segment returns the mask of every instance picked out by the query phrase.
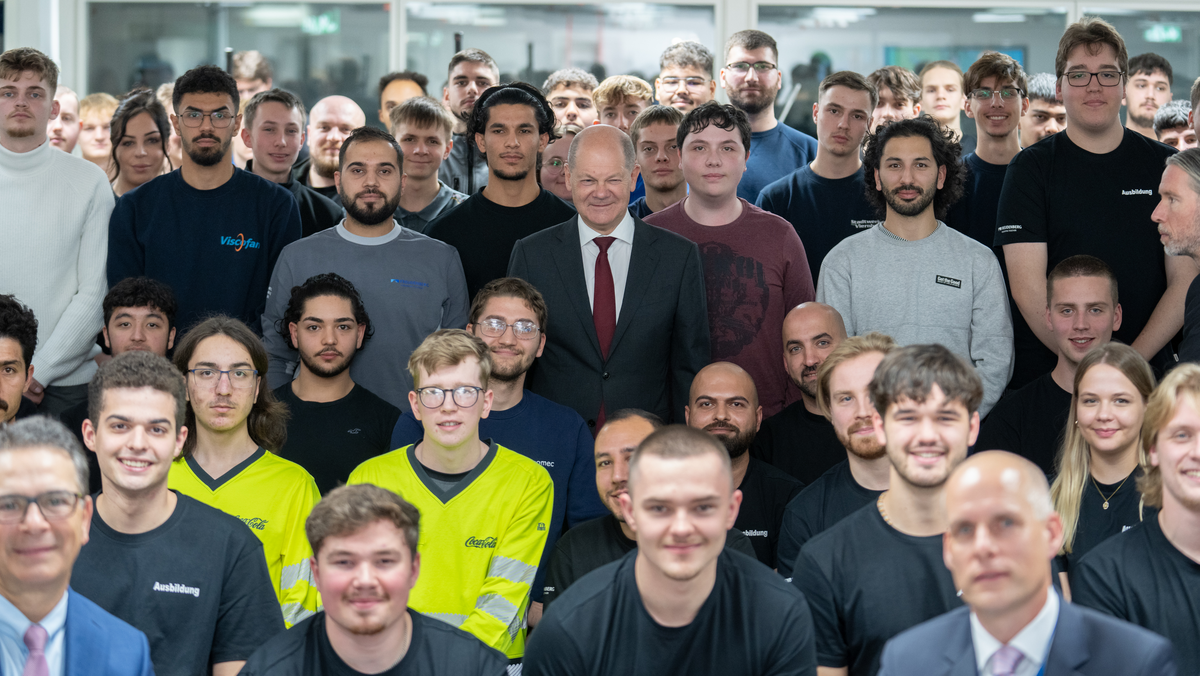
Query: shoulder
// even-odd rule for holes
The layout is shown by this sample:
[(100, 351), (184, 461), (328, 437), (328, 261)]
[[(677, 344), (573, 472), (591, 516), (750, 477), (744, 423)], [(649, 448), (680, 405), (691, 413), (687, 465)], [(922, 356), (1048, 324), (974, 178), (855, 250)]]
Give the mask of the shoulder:
[[(744, 216), (748, 220), (750, 225), (758, 230), (763, 230), (774, 236), (798, 240), (795, 230), (787, 220), (776, 214), (765, 210), (743, 199), (739, 198), (742, 202), (743, 209), (747, 212)], [(760, 236), (756, 231), (756, 237)]]
[(809, 540), (802, 549), (801, 556), (809, 555), (818, 562), (827, 562), (837, 557), (846, 545), (862, 539), (866, 530), (878, 530), (875, 523), (878, 518), (878, 508), (874, 500), (862, 507), (821, 533)]
[(420, 640), (427, 645), (438, 658), (465, 667), (482, 663), (494, 662), (498, 664), (507, 664), (507, 659), (504, 654), (488, 646), (472, 634), (439, 620), (431, 618), (409, 609), (414, 628), (414, 635), (420, 636)]
[(523, 395), (523, 401), (527, 402), (530, 412), (533, 413), (539, 426), (554, 427), (560, 427), (564, 426), (573, 427), (585, 424), (583, 418), (574, 409), (550, 400), (526, 389)]
[(1136, 582), (1139, 577), (1122, 575), (1118, 572), (1127, 567), (1140, 571), (1145, 569), (1146, 563), (1160, 557), (1162, 553), (1151, 533), (1151, 523), (1141, 522), (1120, 533), (1107, 538), (1095, 546), (1081, 558), (1073, 573), (1077, 577), (1090, 578), (1117, 575), (1130, 582)]
[(809, 135), (791, 127), (779, 120), (776, 128), (780, 131), (780, 135), (795, 145), (802, 148), (806, 148), (816, 144), (816, 139)]
[(97, 165), (89, 161), (71, 154), (56, 151), (51, 156), (56, 174), (62, 176), (70, 177), (72, 179), (63, 183), (67, 185), (79, 187), (89, 191), (99, 189), (104, 191), (111, 195), (112, 191), (106, 175)]
[(585, 546), (593, 542), (604, 539), (607, 535), (605, 524), (605, 520), (610, 518), (610, 514), (586, 521), (567, 530), (558, 541), (556, 548), (570, 551), (580, 546)]
[[(1157, 162), (1177, 153), (1177, 149), (1126, 128), (1124, 137), (1121, 144), (1123, 150), (1127, 149), (1154, 159)], [(1155, 170), (1160, 170), (1156, 164)]]
[(782, 602), (786, 606), (794, 605), (796, 601), (804, 602), (803, 594), (794, 586), (770, 568), (762, 564), (758, 559), (727, 547), (723, 549), (718, 558), (718, 564), (741, 585), (752, 591), (755, 598), (764, 599), (774, 599)]
[[(360, 383), (356, 383), (353, 394), (356, 399), (355, 404), (365, 406), (376, 410), (376, 412), (382, 411), (391, 414), (403, 415), (401, 409), (383, 399)], [(279, 389), (291, 389), (286, 385)]]
[(182, 510), (177, 528), (188, 535), (181, 539), (199, 548), (208, 548), (223, 542), (229, 555), (235, 555), (246, 548), (262, 548), (261, 543), (251, 530), (240, 519), (176, 491), (177, 499), (176, 510)]
[(139, 641), (142, 632), (123, 620), (111, 614), (97, 604), (73, 589), (68, 588), (67, 625), (71, 628), (88, 628), (102, 632), (106, 640), (112, 641), (113, 645), (126, 645), (130, 646)]
[(481, 477), (493, 472), (510, 477), (506, 482), (516, 479), (520, 479), (531, 485), (552, 485), (552, 481), (548, 472), (544, 467), (531, 459), (501, 445), (497, 445), (497, 452), (491, 467)]
[(1070, 628), (1077, 628), (1083, 631), (1092, 646), (1120, 646), (1119, 653), (1126, 653), (1131, 648), (1143, 651), (1159, 648), (1170, 648), (1170, 641), (1162, 636), (1145, 628), (1080, 605), (1064, 603), (1060, 612), (1061, 632)]
[(966, 641), (968, 648), (971, 642), (970, 627), (970, 607), (962, 606), (910, 628), (898, 634), (887, 642), (884, 655), (889, 664), (929, 665), (935, 654), (933, 648), (947, 646), (950, 640)]
[(315, 483), (310, 473), (301, 466), (268, 450), (254, 465), (255, 471), (263, 475), (262, 480), (269, 483), (271, 488), (278, 489), (286, 485), (301, 485), (306, 486), (310, 483)]
[(759, 460), (752, 457), (750, 461), (753, 466), (755, 472), (761, 481), (779, 484), (788, 488), (793, 488), (798, 489), (803, 485), (801, 481), (772, 465), (764, 461)]
[(549, 213), (555, 213), (564, 218), (569, 218), (575, 216), (577, 212), (574, 207), (549, 191), (543, 188), (536, 201), (537, 208), (544, 210)]
[[(695, 250), (696, 246), (692, 241), (683, 236), (647, 221), (634, 217), (635, 235), (635, 246), (641, 241), (648, 245), (665, 252), (685, 254)], [(668, 213), (671, 209), (682, 208), (683, 200), (653, 215), (656, 223), (665, 223), (670, 221), (671, 217)]]
[(411, 444), (405, 446), (367, 460), (358, 465), (351, 474), (349, 483), (374, 483), (380, 477), (392, 477), (399, 471), (407, 471), (411, 469), (407, 453)]
[(568, 587), (553, 603), (548, 612), (554, 613), (555, 619), (569, 631), (571, 626), (577, 624), (586, 626), (593, 622), (599, 622), (608, 614), (606, 610), (614, 604), (621, 586), (620, 579), (623, 574), (632, 575), (625, 567), (633, 567), (638, 551), (634, 549), (617, 560), (603, 565), (585, 574)]
[(245, 664), (243, 673), (265, 676), (272, 674), (274, 669), (286, 666), (300, 666), (306, 653), (305, 647), (310, 641), (314, 640), (318, 622), (324, 622), (325, 613), (321, 611), (297, 623), (287, 630), (274, 635), (253, 652)]
[(336, 225), (290, 243), (283, 248), (280, 255), (281, 260), (290, 257), (329, 253), (330, 247), (353, 246), (339, 234)]
[(440, 239), (442, 235), (454, 232), (460, 225), (475, 219), (477, 211), (481, 211), (483, 198), (481, 193), (476, 193), (442, 212), (439, 216), (432, 221), (426, 229), (427, 233), (432, 237)]
[(976, 264), (980, 263), (989, 268), (994, 262), (998, 272), (999, 265), (995, 254), (988, 247), (971, 237), (957, 230), (943, 222), (939, 222), (940, 226), (938, 229), (939, 241), (930, 243), (956, 251), (961, 255), (970, 257)]
[(576, 215), (573, 213), (562, 222), (529, 235), (518, 241), (518, 245), (525, 247), (549, 247), (564, 243), (578, 242)]
[(294, 197), (290, 191), (280, 185), (241, 168), (234, 168), (234, 180), (238, 182), (235, 187), (239, 190), (267, 196), (274, 201), (294, 201)]

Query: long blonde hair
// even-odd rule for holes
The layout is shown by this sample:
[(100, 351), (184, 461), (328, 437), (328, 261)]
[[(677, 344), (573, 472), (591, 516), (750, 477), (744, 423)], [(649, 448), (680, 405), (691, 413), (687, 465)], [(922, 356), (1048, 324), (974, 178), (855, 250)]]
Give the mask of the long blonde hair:
[[(1135, 386), (1145, 404), (1155, 387), (1154, 375), (1144, 358), (1133, 348), (1118, 342), (1111, 342), (1090, 350), (1079, 363), (1074, 380), (1072, 399), (1066, 426), (1065, 436), (1056, 458), (1057, 474), (1051, 486), (1051, 495), (1055, 509), (1063, 521), (1063, 537), (1062, 554), (1071, 553), (1077, 529), (1082, 498), (1090, 480), (1090, 449), (1077, 424), (1077, 407), (1081, 381), (1086, 373), (1095, 365), (1106, 364), (1118, 370)], [(1139, 467), (1147, 467), (1147, 456), (1140, 438), (1141, 432), (1139, 423), (1138, 457)]]

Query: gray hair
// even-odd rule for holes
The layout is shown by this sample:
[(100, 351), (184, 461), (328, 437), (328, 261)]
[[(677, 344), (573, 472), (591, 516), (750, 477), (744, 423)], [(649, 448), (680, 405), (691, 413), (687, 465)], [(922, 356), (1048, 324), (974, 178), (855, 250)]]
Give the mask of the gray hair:
[(1167, 158), (1166, 163), (1169, 166), (1175, 166), (1182, 170), (1189, 176), (1191, 189), (1200, 196), (1200, 148), (1193, 148), (1174, 154)]
[(711, 51), (699, 42), (691, 41), (685, 41), (670, 45), (660, 56), (660, 72), (669, 66), (682, 67), (693, 67), (703, 71), (707, 77), (711, 78), (713, 73), (714, 56)]
[(1031, 100), (1040, 100), (1052, 103), (1059, 103), (1056, 94), (1056, 88), (1057, 80), (1052, 73), (1043, 72), (1035, 74), (1029, 77), (1027, 97)]
[[(567, 159), (567, 167), (572, 172), (576, 170), (579, 147), (582, 139), (585, 144), (590, 137), (602, 133), (599, 128), (607, 126), (604, 125), (586, 128), (574, 137), (568, 150)], [(613, 127), (607, 127), (619, 132), (614, 136), (622, 151), (624, 160), (624, 167), (627, 172), (632, 172), (636, 161), (636, 155), (633, 143), (629, 136)], [(596, 129), (597, 131), (588, 134), (591, 129)]]
[(1153, 119), (1153, 128), (1156, 134), (1161, 136), (1162, 132), (1182, 127), (1189, 127), (1189, 113), (1192, 109), (1190, 101), (1179, 99), (1168, 102), (1159, 108)]
[(556, 70), (547, 78), (542, 87), (543, 94), (547, 96), (555, 89), (562, 86), (578, 85), (590, 92), (596, 89), (599, 83), (596, 77), (592, 74), (579, 68), (570, 67)]
[(13, 422), (0, 428), (0, 453), (37, 447), (46, 447), (59, 450), (66, 454), (73, 463), (80, 494), (87, 495), (89, 485), (89, 467), (87, 459), (76, 437), (61, 423), (49, 417), (40, 415)]

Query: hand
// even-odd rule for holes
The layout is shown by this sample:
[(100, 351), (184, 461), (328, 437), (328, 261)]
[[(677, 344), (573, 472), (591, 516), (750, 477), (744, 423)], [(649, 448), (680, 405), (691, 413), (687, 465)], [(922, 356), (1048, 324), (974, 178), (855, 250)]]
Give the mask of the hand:
[(42, 403), (45, 394), (43, 385), (34, 378), (29, 378), (26, 386), (23, 392), (24, 396), (39, 405)]
[(539, 602), (531, 602), (527, 618), (527, 625), (531, 628), (535, 627), (542, 617), (543, 611), (543, 603)]

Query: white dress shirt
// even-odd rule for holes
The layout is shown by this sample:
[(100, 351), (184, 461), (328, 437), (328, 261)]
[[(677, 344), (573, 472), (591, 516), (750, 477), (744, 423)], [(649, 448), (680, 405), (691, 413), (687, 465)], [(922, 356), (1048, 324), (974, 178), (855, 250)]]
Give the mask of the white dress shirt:
[[(29, 652), (24, 642), (24, 635), (33, 623), (5, 597), (0, 594), (0, 674), (19, 674), (23, 673)], [(65, 623), (67, 614), (68, 594), (64, 593), (61, 599), (55, 606), (39, 623), (48, 633), (47, 642), (44, 649), (50, 676), (64, 676), (64, 663)]]
[[(624, 292), (630, 264), (635, 229), (632, 215), (626, 210), (622, 220), (610, 236), (617, 238), (610, 246), (607, 254), (614, 283), (616, 316), (619, 318), (622, 307)], [(603, 236), (584, 223), (582, 217), (577, 217), (577, 222), (589, 305), (594, 308), (595, 270), (596, 263), (599, 253), (599, 246), (592, 241), (596, 238)]]
[[(1059, 613), (1060, 599), (1052, 587), (1047, 594), (1047, 599), (1042, 609), (1028, 625), (1021, 629), (1008, 644), (1021, 651), (1024, 657), (1016, 666), (1013, 676), (1036, 676), (1048, 654), (1048, 649), (1055, 630)], [(992, 663), (994, 655), (1004, 645), (987, 631), (980, 622), (975, 613), (971, 611), (970, 619), (971, 632), (979, 676), (993, 676)]]

